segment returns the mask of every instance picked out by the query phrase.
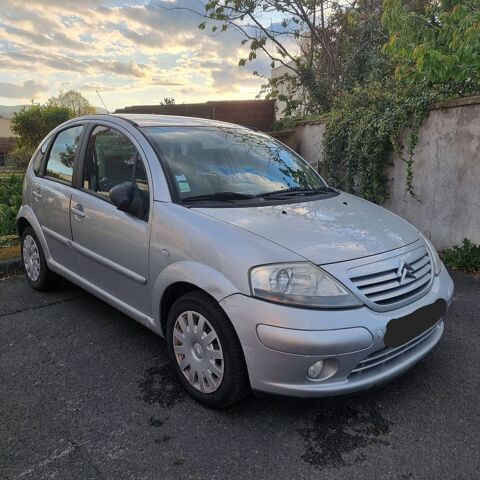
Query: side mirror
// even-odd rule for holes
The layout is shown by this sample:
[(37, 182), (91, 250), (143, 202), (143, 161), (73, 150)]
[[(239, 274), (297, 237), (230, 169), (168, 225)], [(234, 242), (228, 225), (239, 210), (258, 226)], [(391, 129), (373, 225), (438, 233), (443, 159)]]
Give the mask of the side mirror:
[(124, 182), (112, 188), (109, 193), (111, 202), (120, 210), (144, 220), (148, 217), (149, 206), (148, 195), (145, 199), (140, 190), (129, 182)]
[(134, 189), (133, 185), (129, 182), (124, 182), (112, 188), (109, 193), (110, 199), (115, 206), (120, 210), (128, 213), (131, 204), (133, 199), (134, 193)]

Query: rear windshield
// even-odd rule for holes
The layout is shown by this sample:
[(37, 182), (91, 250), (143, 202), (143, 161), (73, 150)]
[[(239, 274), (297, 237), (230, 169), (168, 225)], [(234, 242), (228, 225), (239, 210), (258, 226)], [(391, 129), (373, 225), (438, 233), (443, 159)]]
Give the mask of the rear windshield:
[(241, 128), (205, 127), (146, 127), (142, 130), (154, 145), (159, 155), (168, 167), (168, 174), (179, 198), (182, 199), (226, 193), (259, 197), (272, 192), (297, 190), (314, 191), (326, 191), (327, 187), (319, 175), (302, 158), (279, 142), (266, 135)]

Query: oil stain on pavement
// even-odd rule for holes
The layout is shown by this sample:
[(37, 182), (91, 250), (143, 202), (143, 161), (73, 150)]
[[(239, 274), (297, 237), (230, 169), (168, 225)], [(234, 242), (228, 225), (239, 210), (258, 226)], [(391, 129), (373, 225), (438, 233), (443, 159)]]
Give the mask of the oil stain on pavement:
[(387, 436), (390, 430), (391, 422), (383, 418), (378, 410), (373, 406), (367, 409), (356, 406), (348, 402), (337, 403), (329, 402), (322, 411), (317, 414), (312, 427), (298, 430), (307, 447), (302, 457), (304, 461), (319, 469), (344, 466), (364, 460), (362, 455), (358, 454), (352, 459), (347, 457), (358, 449), (377, 444), (388, 445)]
[(144, 376), (139, 385), (141, 393), (141, 398), (148, 404), (157, 404), (165, 408), (171, 408), (180, 402), (184, 401), (186, 397), (186, 393), (182, 386), (175, 380), (173, 371), (168, 363), (164, 365), (150, 368), (145, 371)]

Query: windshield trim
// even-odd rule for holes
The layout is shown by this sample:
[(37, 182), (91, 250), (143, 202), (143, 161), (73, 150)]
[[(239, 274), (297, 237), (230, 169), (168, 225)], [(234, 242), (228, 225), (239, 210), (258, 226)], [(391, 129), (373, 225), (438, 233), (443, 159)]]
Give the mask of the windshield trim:
[[(205, 200), (199, 200), (195, 203), (181, 198), (173, 181), (173, 174), (168, 163), (161, 152), (159, 146), (150, 136), (146, 130), (151, 128), (162, 129), (172, 128), (169, 126), (143, 126), (137, 128), (156, 154), (165, 176), (172, 202), (186, 208), (237, 208), (271, 206), (285, 204), (304, 203), (324, 199), (332, 198), (340, 194), (340, 192), (330, 187), (320, 174), (304, 159), (295, 151), (287, 145), (275, 138), (263, 132), (255, 131), (238, 125), (238, 130), (244, 130), (248, 132), (253, 132), (264, 137), (270, 138), (282, 145), (287, 150), (291, 152), (295, 156), (300, 158), (320, 179), (325, 184), (325, 188), (329, 193), (321, 192), (317, 194), (292, 196), (291, 198), (261, 197), (254, 197), (251, 199)], [(209, 125), (187, 126), (182, 125), (181, 128), (206, 129), (218, 129), (218, 127)], [(226, 127), (234, 129), (230, 126)]]

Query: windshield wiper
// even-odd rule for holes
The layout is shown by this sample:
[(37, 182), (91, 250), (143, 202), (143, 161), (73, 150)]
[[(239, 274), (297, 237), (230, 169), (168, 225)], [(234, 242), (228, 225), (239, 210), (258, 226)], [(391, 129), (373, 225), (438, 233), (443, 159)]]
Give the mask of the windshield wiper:
[(308, 195), (321, 194), (325, 194), (329, 193), (328, 189), (314, 189), (302, 187), (290, 187), (292, 188), (276, 190), (271, 192), (260, 194), (259, 193), (258, 197), (279, 197), (297, 195)]
[(255, 196), (250, 194), (246, 194), (235, 192), (226, 191), (224, 192), (218, 192), (206, 194), (196, 195), (183, 198), (182, 201), (188, 202), (193, 201), (211, 200), (226, 201), (231, 201), (247, 199), (255, 198)]

